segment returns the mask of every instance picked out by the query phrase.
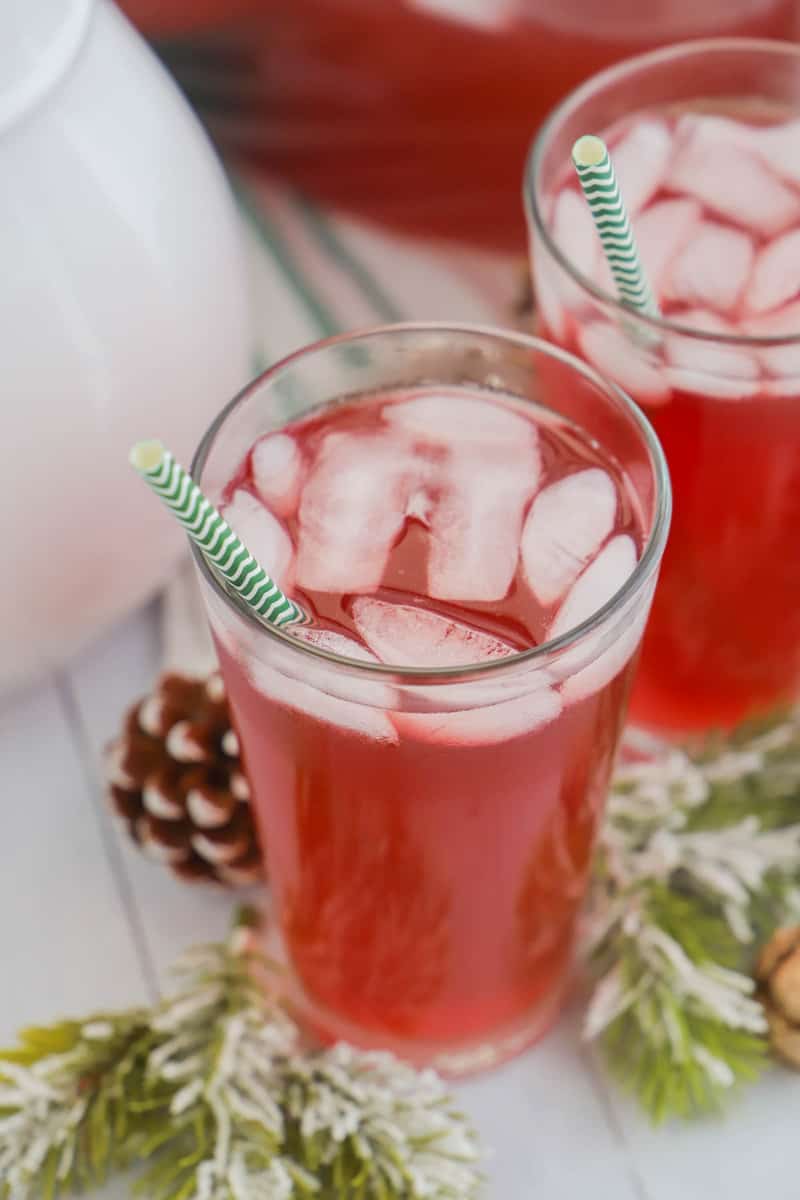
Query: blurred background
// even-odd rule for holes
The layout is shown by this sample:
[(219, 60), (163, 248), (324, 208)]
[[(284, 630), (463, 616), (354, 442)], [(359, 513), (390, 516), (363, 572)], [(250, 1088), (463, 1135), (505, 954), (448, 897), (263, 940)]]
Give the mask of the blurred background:
[(797, 0), (515, 0), (124, 0), (124, 8), (157, 47), (229, 159), (250, 161), (322, 202), (408, 232), (454, 239), (495, 249), (520, 250), (524, 235), (519, 198), (522, 164), (532, 136), (550, 108), (580, 81), (618, 59), (664, 44), (693, 37), (739, 35), (786, 38), (794, 36)]

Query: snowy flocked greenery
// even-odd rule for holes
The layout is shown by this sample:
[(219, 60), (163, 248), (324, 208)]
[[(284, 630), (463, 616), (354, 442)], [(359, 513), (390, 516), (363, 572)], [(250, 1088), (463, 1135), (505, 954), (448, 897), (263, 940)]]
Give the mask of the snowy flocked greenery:
[(443, 1083), (432, 1072), (418, 1072), (386, 1054), (363, 1053), (343, 1045), (316, 1052), (303, 1051), (296, 1028), (269, 993), (269, 973), (258, 957), (251, 930), (240, 924), (227, 944), (195, 948), (177, 965), (184, 985), (160, 1006), (23, 1031), (18, 1048), (0, 1057), (0, 1197), (5, 1200), (49, 1200), (62, 1192), (99, 1185), (114, 1170), (131, 1166), (140, 1174), (135, 1189), (150, 1200), (467, 1200), (478, 1195), (481, 1180), (476, 1139), (465, 1119), (454, 1111)]
[(656, 1121), (672, 1116), (689, 1116), (721, 1107), (736, 1085), (754, 1078), (767, 1059), (767, 1023), (749, 971), (757, 945), (779, 923), (796, 919), (800, 910), (800, 714), (793, 712), (760, 727), (750, 727), (692, 754), (673, 748), (621, 766), (615, 778), (598, 856), (585, 947), (598, 979), (586, 1018), (586, 1036), (600, 1039), (612, 1070), (638, 1097)]

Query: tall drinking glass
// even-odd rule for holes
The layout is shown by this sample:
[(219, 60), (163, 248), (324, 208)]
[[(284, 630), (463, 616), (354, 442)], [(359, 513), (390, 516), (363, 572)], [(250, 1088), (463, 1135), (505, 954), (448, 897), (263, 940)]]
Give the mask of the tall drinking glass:
[[(536, 1039), (555, 1017), (562, 995), (597, 825), (624, 716), (631, 673), (666, 538), (670, 501), (665, 463), (650, 427), (621, 391), (577, 360), (539, 341), (476, 328), (396, 326), (320, 343), (276, 365), (234, 400), (210, 429), (197, 452), (192, 474), (254, 550), (315, 618), (313, 628), (293, 633), (264, 626), (227, 591), (199, 555), (197, 561), (264, 844), (283, 948), (300, 1014), (319, 1035), (383, 1047), (452, 1072), (490, 1065)], [(588, 498), (597, 510), (592, 536), (565, 559), (559, 548)]]
[[(542, 129), (529, 159), (525, 186), (540, 333), (614, 378), (647, 413), (665, 450), (674, 489), (675, 515), (632, 699), (633, 719), (670, 735), (726, 726), (794, 700), (800, 686), (800, 170), (800, 49), (793, 45), (743, 39), (696, 41), (632, 59), (596, 76), (564, 101)], [(570, 163), (570, 146), (584, 133), (602, 134), (608, 142), (662, 317), (650, 320), (621, 308)]]

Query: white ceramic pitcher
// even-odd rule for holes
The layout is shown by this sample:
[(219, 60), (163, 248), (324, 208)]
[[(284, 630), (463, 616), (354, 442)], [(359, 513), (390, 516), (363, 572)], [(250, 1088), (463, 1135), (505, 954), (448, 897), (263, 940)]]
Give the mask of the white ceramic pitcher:
[(226, 180), (204, 133), (163, 68), (125, 19), (107, 0), (1, 0), (0, 5), (0, 538), (3, 578), (0, 590), (0, 691), (57, 664), (101, 628), (152, 593), (173, 567), (182, 537), (126, 463), (128, 447), (137, 438), (159, 436), (185, 461), (212, 416), (248, 378), (251, 350), (244, 271), (236, 212)]

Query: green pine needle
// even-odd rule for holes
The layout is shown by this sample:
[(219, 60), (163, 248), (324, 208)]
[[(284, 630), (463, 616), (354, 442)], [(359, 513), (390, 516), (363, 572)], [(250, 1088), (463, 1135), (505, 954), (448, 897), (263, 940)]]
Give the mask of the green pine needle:
[[(604, 1029), (601, 1045), (613, 1076), (635, 1096), (657, 1125), (671, 1117), (689, 1118), (723, 1110), (734, 1086), (754, 1081), (767, 1064), (767, 1045), (764, 1033), (729, 1026), (695, 1000), (680, 995), (668, 971), (659, 976), (651, 960), (642, 957), (637, 937), (630, 937), (619, 946), (621, 957), (619, 963), (627, 989), (640, 989), (638, 999)], [(654, 926), (675, 940), (695, 965), (714, 963), (733, 968), (741, 959), (741, 949), (722, 918), (708, 911), (704, 903), (655, 887), (649, 914)]]
[(800, 892), (800, 714), (792, 713), (741, 729), (725, 741), (719, 738), (690, 753), (673, 750), (652, 761), (621, 767), (615, 781), (596, 865), (588, 959), (598, 982), (587, 1016), (587, 1036), (598, 1038), (612, 1073), (635, 1096), (654, 1121), (692, 1117), (721, 1110), (738, 1087), (755, 1079), (768, 1061), (767, 1024), (750, 975), (757, 946), (781, 923), (797, 915)]
[(364, 1054), (343, 1046), (311, 1055), (302, 1052), (297, 1029), (270, 995), (270, 969), (257, 952), (252, 913), (245, 913), (227, 944), (196, 947), (177, 966), (183, 987), (153, 1010), (135, 1010), (22, 1031), (18, 1046), (0, 1056), (0, 1200), (54, 1200), (69, 1192), (94, 1189), (120, 1167), (138, 1169), (135, 1194), (154, 1200), (405, 1200), (473, 1200), (480, 1182), (476, 1139), (463, 1117), (452, 1112), (442, 1083), (430, 1073), (420, 1074), (387, 1055)]
[(34, 1027), (21, 1032), (18, 1047), (0, 1054), (0, 1200), (27, 1200), (40, 1196), (53, 1200), (64, 1191), (101, 1184), (119, 1164), (120, 1145), (113, 1131), (122, 1124), (125, 1081), (142, 1070), (152, 1039), (143, 1009), (120, 1013), (95, 1015), (83, 1022), (65, 1022), (49, 1027)]

